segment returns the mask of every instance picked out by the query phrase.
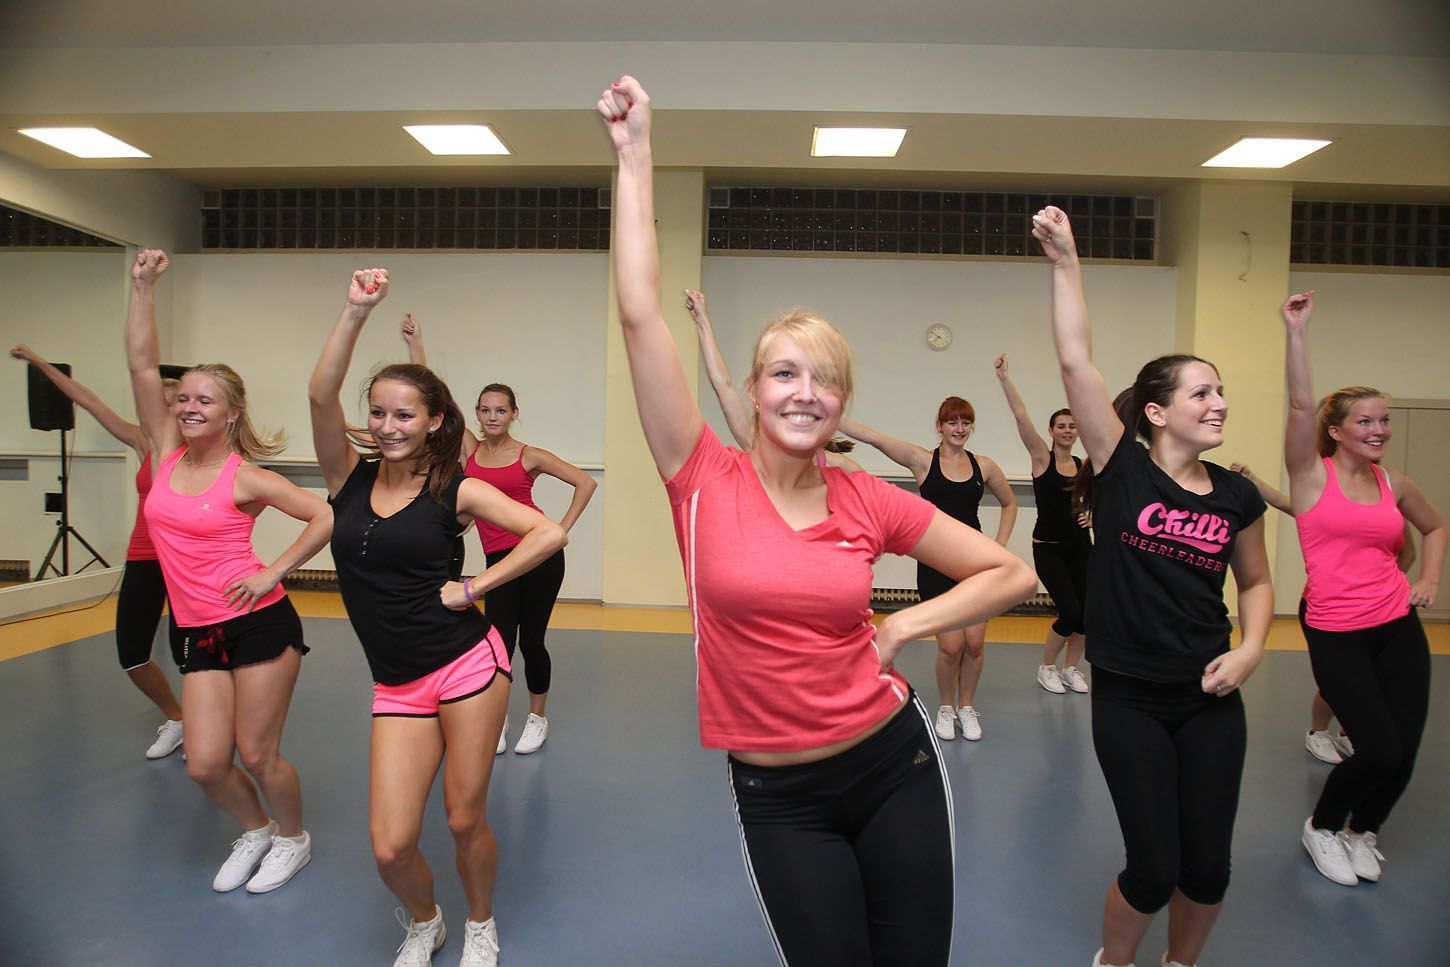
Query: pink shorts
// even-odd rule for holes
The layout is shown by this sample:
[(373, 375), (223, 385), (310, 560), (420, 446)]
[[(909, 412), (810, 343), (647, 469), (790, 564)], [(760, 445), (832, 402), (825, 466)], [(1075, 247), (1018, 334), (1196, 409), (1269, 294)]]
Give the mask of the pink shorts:
[(485, 691), (499, 674), (511, 679), (510, 665), (505, 647), (496, 629), (491, 629), (486, 637), (467, 652), (449, 664), (415, 680), (399, 685), (374, 684), (373, 716), (438, 717), (440, 705), (461, 701)]

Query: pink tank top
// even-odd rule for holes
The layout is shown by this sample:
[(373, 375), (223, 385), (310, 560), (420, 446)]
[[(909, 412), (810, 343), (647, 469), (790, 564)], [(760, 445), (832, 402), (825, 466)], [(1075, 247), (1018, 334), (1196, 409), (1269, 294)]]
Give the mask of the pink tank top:
[[(228, 606), (224, 589), (233, 582), (265, 569), (250, 543), (255, 520), (237, 508), (233, 498), (235, 479), (243, 458), (231, 453), (213, 484), (197, 496), (175, 494), (170, 485), (172, 470), (187, 450), (183, 446), (162, 461), (145, 504), (145, 515), (160, 561), (171, 607), (180, 626), (191, 627), (218, 624), (246, 613)], [(286, 595), (280, 585), (257, 602), (254, 611), (275, 603)]]
[(157, 560), (158, 555), (151, 539), (144, 514), (147, 495), (152, 487), (151, 455), (148, 451), (136, 475), (136, 487), (138, 498), (136, 517), (125, 557), (126, 561), (150, 561)]
[[(490, 468), (480, 466), (471, 453), (465, 465), (465, 475), (487, 482), (515, 501), (535, 510), (539, 510), (531, 496), (535, 478), (525, 470), (523, 463), (523, 449), (516, 462), (506, 467)], [(486, 554), (510, 549), (520, 542), (520, 537), (482, 520), (475, 521)]]
[(1404, 616), (1408, 611), (1408, 580), (1397, 566), (1396, 557), (1403, 544), (1404, 519), (1397, 505), (1385, 471), (1371, 465), (1381, 493), (1378, 503), (1366, 505), (1349, 500), (1341, 490), (1332, 459), (1324, 458), (1327, 476), (1324, 491), (1315, 505), (1295, 518), (1306, 567), (1306, 621), (1312, 628), (1329, 631), (1348, 631), (1376, 627)]

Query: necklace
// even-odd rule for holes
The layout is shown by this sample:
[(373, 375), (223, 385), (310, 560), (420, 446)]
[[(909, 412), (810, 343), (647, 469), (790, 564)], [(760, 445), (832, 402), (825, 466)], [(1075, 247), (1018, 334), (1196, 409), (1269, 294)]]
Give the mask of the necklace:
[(205, 469), (220, 466), (226, 463), (230, 455), (219, 460), (207, 463), (198, 464), (192, 460), (189, 451), (183, 458), (187, 465), (194, 469)]

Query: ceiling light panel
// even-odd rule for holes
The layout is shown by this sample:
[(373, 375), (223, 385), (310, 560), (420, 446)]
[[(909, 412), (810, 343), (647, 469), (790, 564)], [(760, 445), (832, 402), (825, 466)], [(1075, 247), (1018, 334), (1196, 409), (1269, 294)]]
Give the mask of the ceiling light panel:
[(875, 128), (821, 127), (817, 126), (814, 130), (811, 154), (816, 157), (895, 157), (906, 134), (906, 128)]
[(98, 129), (90, 127), (36, 128), (20, 129), (19, 133), (81, 158), (150, 158), (150, 155)]
[(410, 125), (403, 128), (433, 155), (507, 155), (511, 153), (488, 125)]
[(1283, 168), (1324, 147), (1332, 142), (1325, 140), (1256, 138), (1244, 138), (1229, 148), (1203, 163), (1203, 167), (1268, 168)]

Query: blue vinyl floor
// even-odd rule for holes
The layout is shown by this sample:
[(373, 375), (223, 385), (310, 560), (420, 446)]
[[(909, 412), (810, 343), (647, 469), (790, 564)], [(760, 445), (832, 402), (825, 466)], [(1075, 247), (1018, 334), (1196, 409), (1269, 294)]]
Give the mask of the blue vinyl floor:
[[(370, 683), (355, 637), (341, 619), (305, 619), (312, 655), (305, 660), (283, 747), (301, 775), (315, 859), (292, 883), (270, 895), (214, 894), (209, 883), (237, 830), (188, 779), (180, 755), (152, 763), (142, 757), (157, 716), (117, 669), (109, 635), (0, 663), (0, 701), (6, 732), (0, 755), (0, 966), (389, 965), (402, 935), (369, 851), (366, 802)], [(551, 633), (555, 672), (549, 742), (538, 755), (499, 758), (489, 808), (502, 851), (496, 909), (505, 965), (543, 967), (583, 965), (770, 965), (776, 962), (746, 880), (724, 775), (724, 756), (698, 747), (691, 644), (684, 636), (564, 631)], [(1450, 658), (1435, 657), (1431, 720), (1416, 776), (1382, 836), (1387, 868), (1382, 882), (1347, 890), (1318, 876), (1299, 844), (1299, 831), (1328, 769), (1307, 756), (1301, 742), (1313, 685), (1305, 654), (1274, 652), (1246, 688), (1251, 740), (1236, 837), (1234, 884), (1201, 967), (1450, 965), (1450, 837), (1446, 833)], [(1097, 946), (1103, 891), (1121, 865), (1121, 840), (1090, 743), (1088, 697), (1050, 695), (1035, 686), (1036, 647), (991, 644), (979, 703), (985, 740), (945, 744), (957, 818), (957, 884), (954, 965), (1088, 965)], [(452, 936), (434, 963), (457, 964), (464, 906), (437, 787), (422, 838)], [(918, 642), (898, 663), (932, 705), (932, 645)], [(1157, 965), (1166, 923), (1159, 917), (1140, 952), (1139, 965)], [(522, 683), (511, 697), (513, 739), (527, 709)]]

